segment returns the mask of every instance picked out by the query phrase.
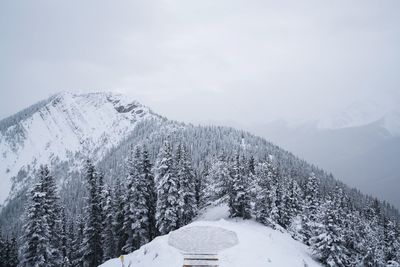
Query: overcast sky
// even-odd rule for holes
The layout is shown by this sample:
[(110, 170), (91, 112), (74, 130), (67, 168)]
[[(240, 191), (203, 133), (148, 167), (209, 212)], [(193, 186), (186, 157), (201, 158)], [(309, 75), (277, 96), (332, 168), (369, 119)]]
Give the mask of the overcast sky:
[(58, 91), (116, 91), (131, 95), (157, 112), (173, 119), (196, 122), (207, 121), (263, 122), (279, 118), (307, 119), (338, 110), (358, 99), (373, 98), (380, 102), (400, 98), (400, 0), (372, 1), (250, 1), (218, 0), (111, 1), (5, 0), (0, 2), (0, 119), (10, 115), (25, 107)]

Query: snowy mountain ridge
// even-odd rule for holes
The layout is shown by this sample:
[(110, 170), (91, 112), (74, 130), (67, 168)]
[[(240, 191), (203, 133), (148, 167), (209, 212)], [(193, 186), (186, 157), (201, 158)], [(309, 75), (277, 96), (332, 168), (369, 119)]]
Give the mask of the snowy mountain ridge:
[(89, 156), (96, 161), (100, 160), (112, 147), (116, 146), (133, 131), (137, 122), (145, 119), (158, 117), (148, 108), (125, 96), (112, 93), (100, 93), (76, 94), (65, 92), (53, 96), (29, 108), (18, 114), (0, 121), (0, 149), (1, 153), (0, 170), (1, 175), (0, 184), (0, 204), (4, 202), (10, 193), (17, 192), (20, 187), (24, 185), (24, 181), (19, 181), (17, 177), (19, 173), (25, 173), (32, 174), (40, 164), (44, 164), (67, 161), (72, 161), (74, 166), (79, 167), (80, 163), (76, 161), (77, 155), (84, 156)]
[[(322, 263), (362, 261), (371, 244), (383, 254), (398, 250), (395, 241), (392, 246), (384, 246), (377, 242), (384, 233), (383, 220), (373, 220), (363, 214), (366, 206), (374, 218), (380, 214), (397, 221), (399, 217), (397, 209), (362, 194), (337, 181), (334, 177), (260, 137), (233, 128), (214, 126), (196, 126), (169, 120), (154, 114), (145, 107), (122, 96), (106, 93), (81, 95), (62, 93), (39, 103), (0, 123), (4, 153), (3, 169), (16, 158), (20, 162), (7, 171), (10, 175), (11, 196), (6, 192), (3, 198), (9, 197), (0, 213), (0, 226), (8, 233), (15, 232), (18, 239), (31, 223), (43, 225), (51, 220), (39, 209), (29, 209), (32, 203), (37, 206), (44, 202), (33, 202), (36, 195), (45, 198), (55, 191), (38, 184), (27, 194), (32, 181), (45, 181), (44, 176), (59, 186), (60, 201), (65, 213), (64, 225), (70, 229), (69, 239), (74, 245), (69, 251), (81, 251), (82, 243), (88, 244), (96, 231), (96, 242), (82, 255), (70, 255), (71, 261), (82, 262), (89, 266), (96, 266), (111, 258), (143, 248), (138, 254), (126, 256), (136, 266), (175, 266), (182, 263), (182, 252), (173, 247), (186, 248), (187, 242), (180, 242), (181, 233), (189, 233), (209, 241), (216, 236), (221, 237), (225, 249), (218, 253), (221, 266), (310, 266), (313, 262), (310, 251), (302, 244), (292, 239), (290, 233), (302, 240), (310, 240), (300, 231), (305, 223), (298, 217), (321, 202), (320, 208), (314, 208), (318, 220), (328, 221), (350, 211), (341, 201), (349, 202), (354, 213), (343, 225), (358, 225), (372, 234), (365, 238), (348, 227), (353, 241), (361, 246), (348, 245), (352, 254), (333, 254), (325, 258), (320, 247), (313, 247), (316, 256)], [(141, 196), (141, 203), (148, 203), (146, 215), (155, 210), (154, 217), (147, 216), (150, 227), (137, 225), (137, 220), (128, 213), (144, 214), (145, 209), (138, 209), (136, 196)], [(229, 198), (229, 208), (222, 206), (204, 211), (196, 222), (191, 224), (198, 210), (214, 204), (225, 197)], [(140, 234), (144, 229), (148, 236), (132, 243), (126, 239), (126, 234), (134, 238), (132, 230)], [(88, 209), (104, 204), (107, 215), (107, 227), (102, 222), (103, 218), (98, 209)], [(27, 206), (29, 211), (38, 212), (37, 220), (27, 220), (23, 213)], [(336, 240), (337, 234), (321, 223), (321, 232)], [(36, 170), (40, 163), (49, 163), (50, 174), (43, 167), (40, 174)], [(165, 234), (178, 229), (176, 233), (174, 242)], [(165, 235), (144, 246), (150, 240), (158, 236), (158, 232)], [(347, 244), (339, 242), (338, 249), (347, 248)], [(107, 243), (101, 240), (107, 228)], [(136, 225), (134, 229), (124, 229), (124, 225)], [(260, 194), (261, 198), (256, 198), (259, 192), (269, 192), (273, 194)], [(247, 219), (227, 219), (227, 210), (230, 217)], [(199, 233), (198, 229), (206, 230), (205, 234)], [(160, 168), (167, 171), (163, 174), (159, 172)], [(178, 189), (176, 185), (188, 185)], [(314, 197), (304, 200), (305, 195)], [(155, 193), (157, 197), (146, 198)], [(185, 201), (184, 194), (191, 197)], [(166, 210), (171, 217), (166, 219)], [(242, 198), (248, 191), (250, 196)], [(250, 178), (257, 182), (250, 184)], [(380, 256), (380, 262), (387, 262)], [(87, 220), (91, 216), (97, 220)], [(222, 236), (232, 236), (229, 240)], [(255, 223), (252, 217), (262, 224)], [(52, 234), (58, 231), (55, 227)]]
[(318, 119), (317, 126), (320, 129), (338, 129), (362, 126), (375, 123), (389, 132), (393, 136), (400, 136), (400, 112), (399, 107), (396, 103), (384, 105), (375, 101), (369, 100), (361, 100), (355, 102), (342, 111), (332, 115)]

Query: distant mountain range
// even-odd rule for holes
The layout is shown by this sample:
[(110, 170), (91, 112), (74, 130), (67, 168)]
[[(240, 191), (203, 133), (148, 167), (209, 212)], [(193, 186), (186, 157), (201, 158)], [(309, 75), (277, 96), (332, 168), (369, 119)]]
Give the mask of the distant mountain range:
[[(398, 222), (400, 218), (398, 210), (392, 206), (365, 195), (341, 182), (321, 168), (334, 172), (335, 176), (360, 189), (396, 203), (399, 167), (397, 163), (400, 145), (399, 138), (382, 123), (387, 121), (383, 118), (361, 125), (350, 125), (348, 120), (340, 127), (323, 127), (315, 122), (293, 126), (281, 121), (269, 124), (256, 132), (297, 153), (299, 157), (267, 140), (242, 130), (219, 126), (197, 126), (173, 121), (156, 114), (145, 106), (126, 96), (110, 93), (75, 94), (70, 93), (60, 93), (38, 103), (0, 122), (0, 227), (4, 233), (11, 234), (24, 242), (21, 236), (22, 225), (27, 225), (26, 216), (22, 216), (27, 202), (27, 192), (32, 189), (42, 190), (42, 186), (31, 187), (37, 181), (40, 164), (47, 164), (56, 182), (67, 225), (71, 226), (78, 233), (77, 222), (86, 219), (90, 199), (87, 187), (92, 180), (88, 180), (84, 164), (89, 158), (94, 164), (94, 168), (102, 175), (93, 175), (100, 185), (89, 192), (100, 194), (99, 187), (113, 188), (109, 201), (114, 201), (107, 216), (109, 229), (124, 236), (122, 223), (119, 229), (114, 229), (116, 223), (132, 205), (120, 204), (132, 193), (128, 183), (144, 175), (133, 174), (136, 178), (129, 179), (128, 161), (135, 147), (145, 147), (150, 171), (156, 174), (157, 210), (163, 210), (162, 197), (178, 191), (180, 180), (174, 178), (183, 177), (181, 147), (187, 148), (187, 169), (191, 175), (196, 208), (206, 208), (215, 203), (227, 201), (230, 215), (234, 209), (245, 211), (240, 215), (233, 215), (247, 219), (251, 216), (267, 226), (282, 227), (304, 242), (308, 239), (300, 229), (307, 224), (298, 218), (307, 217), (312, 208), (327, 224), (321, 223), (320, 229), (331, 229), (331, 218), (348, 217), (341, 214), (351, 214), (343, 225), (343, 235), (352, 234), (355, 243), (365, 244), (359, 249), (353, 249), (351, 256), (360, 260), (372, 245), (384, 252), (397, 250), (396, 246), (388, 244), (382, 246), (376, 242), (382, 235), (389, 236), (384, 230), (385, 222)], [(276, 252), (285, 255), (293, 244), (300, 256), (293, 261), (271, 255), (269, 261), (282, 266), (292, 266), (297, 263), (307, 265), (314, 263), (304, 245), (279, 235), (285, 245)], [(247, 234), (255, 236), (261, 226), (250, 222), (242, 225), (234, 222), (232, 226), (239, 238), (237, 249), (248, 249), (253, 240), (246, 241), (247, 233), (244, 229), (258, 230)], [(159, 253), (157, 247), (166, 245), (166, 236), (157, 238), (147, 246), (155, 253)], [(149, 257), (137, 257), (137, 252), (126, 257), (133, 261), (148, 261)], [(254, 265), (264, 264), (255, 253), (250, 249), (249, 257), (255, 257)], [(174, 208), (173, 216), (177, 217), (183, 202), (174, 197), (180, 208)], [(48, 191), (37, 191), (32, 195), (46, 197)], [(277, 246), (268, 238), (261, 242), (267, 246)], [(162, 167), (171, 169), (161, 177), (158, 172)], [(216, 212), (208, 210), (209, 216), (214, 217), (221, 211), (218, 207)], [(173, 145), (167, 154), (163, 148)], [(172, 185), (164, 190), (161, 183)], [(346, 258), (347, 254), (338, 253), (338, 257)], [(351, 228), (358, 223), (359, 230)], [(264, 231), (268, 236), (273, 229)], [(226, 262), (227, 258), (221, 257), (221, 262)], [(244, 262), (239, 259), (238, 264), (243, 266)], [(82, 230), (91, 231), (86, 225)], [(115, 246), (112, 240), (109, 245)]]
[[(1, 121), (0, 129), (0, 225), (9, 230), (18, 230), (27, 190), (34, 180), (38, 167), (42, 164), (48, 164), (57, 179), (62, 199), (68, 214), (73, 217), (81, 211), (86, 192), (83, 186), (82, 169), (85, 159), (90, 158), (103, 173), (107, 180), (112, 183), (113, 179), (126, 176), (126, 163), (131, 147), (139, 144), (147, 146), (151, 160), (154, 161), (164, 140), (168, 140), (177, 144), (182, 143), (190, 148), (196, 174), (201, 178), (220, 153), (230, 156), (239, 151), (246, 157), (253, 156), (260, 160), (272, 155), (280, 165), (283, 175), (295, 176), (299, 179), (306, 179), (312, 171), (321, 179), (323, 188), (334, 188), (338, 182), (319, 167), (333, 172), (336, 177), (364, 191), (378, 195), (398, 205), (398, 197), (395, 193), (398, 183), (399, 164), (397, 164), (400, 142), (381, 126), (379, 121), (364, 126), (335, 129), (320, 129), (314, 124), (306, 124), (294, 127), (281, 122), (269, 123), (262, 132), (258, 129), (252, 131), (267, 138), (261, 138), (247, 132), (228, 127), (206, 126), (196, 126), (169, 120), (152, 112), (149, 108), (126, 96), (112, 93), (95, 93), (85, 94), (59, 93)], [(346, 191), (355, 197), (354, 201), (360, 205), (364, 202), (363, 197), (343, 185)], [(312, 165), (266, 140), (271, 140), (315, 164)], [(388, 208), (388, 213), (398, 216), (397, 211)]]
[(314, 163), (328, 171), (333, 173), (335, 177), (346, 183), (374, 196), (387, 200), (400, 209), (400, 195), (397, 190), (400, 186), (400, 117), (399, 106), (393, 105), (382, 106), (369, 102), (356, 102), (344, 111), (334, 115), (322, 118), (318, 120), (293, 124), (284, 120), (279, 120), (264, 124), (256, 125), (248, 128), (253, 132), (260, 135), (310, 162)]

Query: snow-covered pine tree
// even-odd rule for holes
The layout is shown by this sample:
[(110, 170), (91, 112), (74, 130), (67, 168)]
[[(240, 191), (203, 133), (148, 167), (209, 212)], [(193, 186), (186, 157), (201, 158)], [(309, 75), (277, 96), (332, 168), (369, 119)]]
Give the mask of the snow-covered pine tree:
[(264, 224), (269, 226), (273, 226), (273, 222), (276, 222), (278, 219), (277, 194), (276, 193), (277, 190), (278, 176), (276, 168), (270, 159), (268, 159), (264, 162), (260, 163), (256, 166), (255, 175), (257, 183), (256, 184), (255, 202), (254, 211), (256, 220)]
[(102, 172), (98, 172), (98, 189), (99, 199), (101, 210), (101, 218), (102, 226), (101, 237), (102, 241), (103, 261), (113, 258), (115, 255), (115, 244), (113, 219), (114, 217), (113, 206), (111, 194), (111, 190), (110, 186), (104, 183), (104, 176)]
[(155, 177), (157, 194), (156, 217), (156, 223), (160, 234), (166, 234), (178, 228), (178, 213), (180, 208), (179, 183), (177, 176), (174, 172), (172, 149), (170, 143), (166, 141), (159, 153), (155, 168)]
[(4, 257), (0, 260), (0, 264), (2, 262), (3, 265), (0, 265), (0, 266), (5, 267), (17, 267), (19, 263), (18, 258), (18, 251), (16, 239), (13, 235), (13, 237), (4, 240), (4, 248), (3, 255), (0, 255), (0, 256)]
[(29, 200), (26, 207), (24, 218), (22, 241), (23, 245), (20, 250), (20, 267), (29, 267), (33, 266), (42, 267), (48, 266), (52, 264), (53, 254), (53, 250), (51, 236), (51, 228), (49, 224), (49, 216), (43, 208), (46, 202), (46, 194), (43, 190), (43, 184), (44, 179), (43, 177), (48, 175), (47, 167), (41, 166), (39, 173), (39, 177), (38, 181), (29, 192)]
[(134, 154), (134, 163), (132, 167), (136, 169), (131, 172), (137, 174), (134, 176), (133, 201), (131, 209), (134, 220), (131, 226), (133, 236), (132, 237), (132, 250), (138, 249), (142, 245), (150, 241), (149, 224), (149, 211), (148, 202), (150, 198), (149, 193), (149, 181), (145, 179), (152, 178), (144, 174), (143, 157), (141, 148), (137, 147)]
[(206, 161), (200, 163), (200, 167), (199, 165), (195, 170), (195, 195), (197, 206), (200, 208), (210, 203), (207, 200), (208, 186), (211, 185), (207, 182), (209, 182), (208, 176), (209, 178), (209, 172), (211, 164), (211, 163), (210, 163)]
[(73, 247), (73, 243), (75, 239), (76, 233), (75, 235), (74, 223), (71, 219), (67, 219), (64, 223), (66, 224), (66, 236), (67, 242), (66, 242), (68, 246), (67, 249), (67, 253), (66, 257), (70, 266), (73, 266), (73, 252), (74, 254)]
[(279, 181), (277, 185), (276, 192), (277, 198), (276, 205), (278, 210), (277, 219), (278, 224), (282, 226), (284, 229), (288, 228), (291, 222), (293, 215), (291, 210), (292, 206), (291, 200), (289, 196), (289, 179), (286, 177), (282, 177)]
[(125, 233), (123, 228), (124, 220), (124, 210), (125, 206), (124, 203), (124, 199), (123, 186), (119, 177), (115, 178), (114, 190), (114, 194), (113, 198), (114, 200), (113, 204), (114, 216), (114, 221), (113, 226), (114, 224), (115, 246), (115, 251), (117, 258), (124, 253), (122, 249), (126, 243), (127, 237)]
[(204, 201), (211, 203), (216, 200), (220, 199), (227, 195), (230, 187), (229, 184), (231, 179), (230, 176), (230, 172), (229, 165), (224, 155), (221, 155), (213, 161), (205, 176), (205, 182), (206, 186), (202, 187), (201, 190), (205, 192), (202, 195)]
[(245, 169), (241, 162), (239, 154), (237, 154), (233, 162), (231, 172), (231, 179), (229, 195), (229, 201), (228, 206), (229, 204), (230, 217), (240, 217), (248, 220), (251, 216), (251, 210), (249, 194), (248, 189), (248, 179), (247, 175), (244, 170)]
[(43, 210), (48, 217), (48, 221), (50, 234), (50, 239), (52, 251), (52, 258), (51, 262), (57, 266), (61, 266), (64, 260), (62, 252), (62, 232), (63, 228), (62, 215), (63, 210), (59, 203), (59, 197), (57, 192), (57, 188), (54, 177), (50, 173), (48, 168), (46, 165), (42, 167), (40, 179), (42, 180), (42, 190), (46, 197), (42, 207)]
[(257, 182), (254, 188), (254, 194), (255, 200), (254, 211), (255, 219), (259, 222), (265, 225), (270, 225), (269, 218), (269, 210), (266, 208), (269, 206), (268, 203), (269, 190), (271, 186), (268, 174), (269, 170), (267, 161), (264, 163), (259, 163), (255, 168), (255, 175)]
[(377, 205), (377, 201), (374, 200), (373, 202), (368, 204), (364, 211), (363, 229), (364, 237), (362, 249), (363, 249), (362, 253), (363, 257), (362, 262), (364, 266), (384, 266), (385, 262), (384, 243), (383, 237), (384, 233), (382, 222), (382, 217), (379, 205)]
[(83, 267), (99, 266), (102, 262), (103, 254), (101, 242), (102, 222), (102, 214), (100, 198), (99, 191), (99, 185), (98, 176), (94, 166), (90, 160), (87, 159), (85, 167), (85, 175), (86, 181), (88, 188), (88, 199), (87, 205), (85, 209), (86, 215), (86, 222), (84, 230), (83, 249)]
[(292, 178), (287, 178), (289, 179), (288, 184), (287, 200), (288, 202), (291, 220), (291, 223), (294, 223), (295, 218), (302, 212), (302, 194), (301, 189), (298, 184), (296, 180)]
[(181, 204), (179, 215), (179, 226), (183, 226), (189, 224), (197, 214), (197, 208), (195, 196), (195, 183), (191, 160), (188, 152), (187, 148), (182, 145), (178, 146), (179, 154), (176, 164), (177, 164), (176, 168), (177, 174), (179, 181), (179, 186), (180, 206)]
[(124, 197), (124, 204), (123, 231), (126, 237), (125, 243), (122, 249), (125, 253), (129, 253), (133, 251), (138, 247), (139, 243), (138, 237), (136, 232), (138, 228), (138, 223), (139, 219), (137, 216), (139, 202), (138, 204), (138, 191), (144, 189), (139, 189), (140, 168), (141, 160), (141, 155), (140, 148), (136, 147), (135, 149), (131, 147), (131, 152), (128, 161), (127, 165), (128, 175), (126, 179), (126, 191)]
[(64, 207), (61, 207), (61, 216), (60, 243), (60, 250), (62, 257), (62, 265), (63, 267), (67, 267), (71, 266), (69, 255), (70, 254), (69, 250), (71, 249), (71, 245), (70, 243), (68, 230), (67, 220)]
[(84, 250), (82, 247), (84, 231), (84, 225), (85, 225), (81, 215), (78, 215), (78, 216), (72, 227), (73, 229), (71, 237), (71, 250), (70, 261), (72, 266), (77, 267), (83, 267), (83, 256)]
[(305, 184), (303, 191), (304, 194), (303, 199), (304, 199), (303, 204), (302, 223), (302, 227), (300, 233), (303, 237), (303, 241), (308, 245), (310, 239), (314, 234), (313, 232), (316, 220), (317, 212), (319, 205), (319, 196), (318, 189), (319, 183), (318, 179), (315, 174), (316, 173), (312, 173), (308, 177)]
[(104, 201), (102, 206), (103, 210), (104, 217), (102, 233), (103, 256), (103, 261), (106, 261), (114, 257), (115, 257), (115, 247), (114, 224), (113, 226), (114, 219), (113, 200), (111, 194), (111, 188), (106, 184), (103, 188), (102, 193)]
[(3, 237), (2, 230), (0, 227), (0, 266), (5, 266), (6, 256), (6, 242), (4, 238)]
[(362, 260), (362, 256), (360, 252), (363, 251), (364, 239), (365, 236), (363, 232), (366, 229), (363, 229), (363, 223), (359, 211), (354, 210), (350, 210), (348, 215), (346, 217), (346, 222), (347, 226), (343, 229), (344, 241), (344, 245), (349, 253), (349, 266), (359, 267), (357, 266)]
[(105, 192), (104, 188), (105, 188), (104, 176), (102, 172), (101, 171), (97, 171), (97, 188), (98, 192), (97, 193), (99, 200), (100, 209), (100, 213), (101, 221), (104, 222), (105, 218), (104, 206), (105, 204)]
[(255, 160), (253, 155), (251, 155), (248, 161), (248, 164), (247, 169), (248, 167), (248, 172), (253, 175), (255, 174)]
[(138, 173), (136, 190), (135, 199), (136, 206), (135, 211), (136, 222), (133, 226), (133, 230), (137, 244), (137, 246), (135, 249), (150, 241), (150, 235), (149, 231), (150, 225), (148, 214), (149, 216), (149, 206), (148, 206), (150, 198), (149, 186), (149, 182), (147, 179), (151, 177), (144, 173), (143, 148), (138, 149)]
[(343, 230), (340, 226), (340, 217), (337, 202), (334, 196), (332, 200), (329, 196), (324, 204), (324, 208), (320, 209), (321, 213), (322, 223), (315, 235), (310, 238), (310, 243), (313, 250), (315, 254), (319, 257), (320, 261), (328, 266), (333, 267), (344, 267), (349, 265), (347, 253), (344, 243)]
[(400, 249), (400, 236), (399, 229), (397, 228), (395, 223), (390, 220), (390, 219), (385, 217), (384, 220), (383, 231), (384, 233), (383, 240), (385, 259), (386, 263), (392, 262), (396, 262), (400, 263), (400, 260), (397, 255)]
[(141, 178), (145, 184), (146, 192), (146, 203), (148, 222), (148, 229), (147, 229), (149, 241), (155, 238), (158, 234), (158, 229), (157, 229), (155, 216), (156, 212), (156, 202), (157, 200), (154, 176), (152, 172), (152, 165), (151, 165), (147, 149), (146, 147), (143, 147), (142, 150)]

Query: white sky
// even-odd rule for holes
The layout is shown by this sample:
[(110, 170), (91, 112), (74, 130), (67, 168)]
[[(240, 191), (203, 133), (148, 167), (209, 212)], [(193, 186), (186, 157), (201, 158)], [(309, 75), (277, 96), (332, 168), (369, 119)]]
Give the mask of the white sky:
[(240, 123), (262, 122), (280, 118), (309, 119), (338, 110), (358, 99), (373, 98), (380, 102), (400, 99), (400, 0), (372, 1), (367, 0), (353, 1), (263, 1), (205, 0), (201, 1), (181, 0), (117, 1), (5, 0), (0, 2), (0, 118), (4, 118), (37, 101), (59, 91), (117, 91), (131, 95), (157, 112), (173, 119), (195, 122), (206, 121), (232, 121)]

